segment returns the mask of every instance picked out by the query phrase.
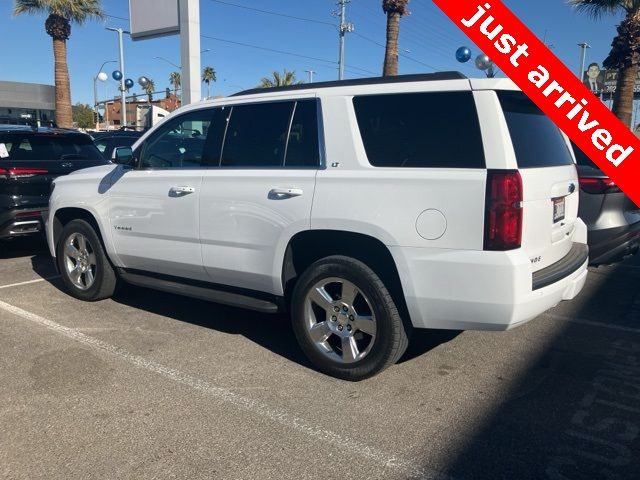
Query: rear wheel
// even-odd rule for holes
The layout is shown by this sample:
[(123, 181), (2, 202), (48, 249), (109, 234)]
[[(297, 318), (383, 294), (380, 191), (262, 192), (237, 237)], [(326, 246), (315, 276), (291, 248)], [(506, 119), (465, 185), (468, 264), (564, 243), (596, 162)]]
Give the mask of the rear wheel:
[(111, 297), (115, 291), (117, 283), (117, 276), (106, 255), (99, 237), (92, 226), (84, 220), (73, 220), (64, 227), (57, 246), (56, 254), (59, 268), (63, 282), (71, 295), (84, 301), (96, 301)]
[(299, 279), (294, 290), (292, 305), (292, 322), (295, 334), (305, 354), (318, 369), (335, 377), (356, 381), (373, 376), (397, 361), (407, 348), (408, 338), (396, 306), (386, 287), (380, 279), (367, 265), (353, 258), (341, 256), (332, 256), (320, 260), (311, 265)]

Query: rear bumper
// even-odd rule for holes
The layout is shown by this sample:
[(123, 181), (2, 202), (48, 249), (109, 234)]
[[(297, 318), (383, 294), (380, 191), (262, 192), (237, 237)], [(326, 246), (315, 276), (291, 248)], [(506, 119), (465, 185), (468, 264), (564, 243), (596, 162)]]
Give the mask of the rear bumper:
[(418, 328), (436, 328), (460, 330), (506, 330), (531, 320), (562, 301), (574, 298), (583, 288), (587, 274), (587, 248), (585, 244), (575, 244), (574, 249), (580, 254), (572, 257), (570, 262), (565, 259), (558, 262), (561, 275), (554, 276), (551, 282), (546, 281), (535, 289), (530, 259), (523, 251), (498, 252), (476, 251), (450, 251), (395, 247), (390, 248), (398, 267), (408, 309), (413, 325)]
[(44, 231), (44, 220), (48, 214), (48, 206), (44, 205), (40, 207), (31, 206), (28, 208), (17, 208), (4, 211), (0, 214), (0, 239), (4, 239), (36, 234)]
[(588, 232), (588, 241), (590, 252), (590, 264), (596, 265), (601, 264), (612, 263), (621, 260), (626, 256), (636, 253), (640, 245), (640, 221), (630, 225), (600, 230), (592, 230)]

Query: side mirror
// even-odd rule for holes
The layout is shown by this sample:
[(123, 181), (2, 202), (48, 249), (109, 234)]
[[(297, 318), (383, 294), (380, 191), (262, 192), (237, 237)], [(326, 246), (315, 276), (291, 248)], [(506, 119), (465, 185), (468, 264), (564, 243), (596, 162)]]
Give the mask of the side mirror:
[(114, 149), (112, 157), (113, 162), (117, 164), (129, 166), (134, 166), (133, 152), (131, 147), (118, 147)]

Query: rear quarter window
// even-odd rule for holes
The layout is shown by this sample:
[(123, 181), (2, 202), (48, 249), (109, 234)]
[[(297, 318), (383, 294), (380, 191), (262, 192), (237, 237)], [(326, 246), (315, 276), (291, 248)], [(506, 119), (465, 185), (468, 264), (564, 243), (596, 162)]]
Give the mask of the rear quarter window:
[(576, 160), (576, 162), (578, 165), (591, 167), (596, 169), (600, 168), (573, 142), (571, 142)]
[(497, 92), (503, 110), (516, 156), (519, 169), (562, 166), (573, 164), (573, 159), (564, 137), (558, 127), (522, 92)]
[(353, 103), (361, 136), (370, 164), (377, 167), (435, 168), (485, 168), (484, 152), (478, 116), (472, 92), (431, 92), (425, 93), (391, 94), (354, 97)]

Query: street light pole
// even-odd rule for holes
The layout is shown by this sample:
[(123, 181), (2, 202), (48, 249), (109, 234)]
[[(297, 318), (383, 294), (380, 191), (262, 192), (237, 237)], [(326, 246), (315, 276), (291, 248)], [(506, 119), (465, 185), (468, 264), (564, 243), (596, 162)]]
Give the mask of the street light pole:
[(309, 83), (313, 83), (313, 79), (314, 75), (316, 72), (313, 70), (305, 70), (306, 73), (308, 73)]
[(109, 63), (118, 63), (115, 61), (105, 61), (101, 66), (96, 74), (93, 79), (94, 95), (94, 108), (96, 116), (96, 130), (100, 129), (99, 128), (99, 115), (98, 111), (97, 88), (97, 81), (105, 65)]
[(586, 62), (586, 57), (587, 49), (591, 48), (589, 44), (587, 43), (582, 43), (577, 45), (581, 48), (581, 56), (580, 69), (578, 73), (578, 77), (582, 82), (583, 80)]
[(106, 27), (106, 29), (112, 31), (117, 32), (118, 36), (119, 51), (119, 55), (120, 71), (122, 75), (120, 80), (121, 100), (121, 126), (126, 126), (127, 122), (126, 105), (125, 70), (124, 60), (123, 39), (123, 33), (131, 33), (120, 28), (114, 28)]

